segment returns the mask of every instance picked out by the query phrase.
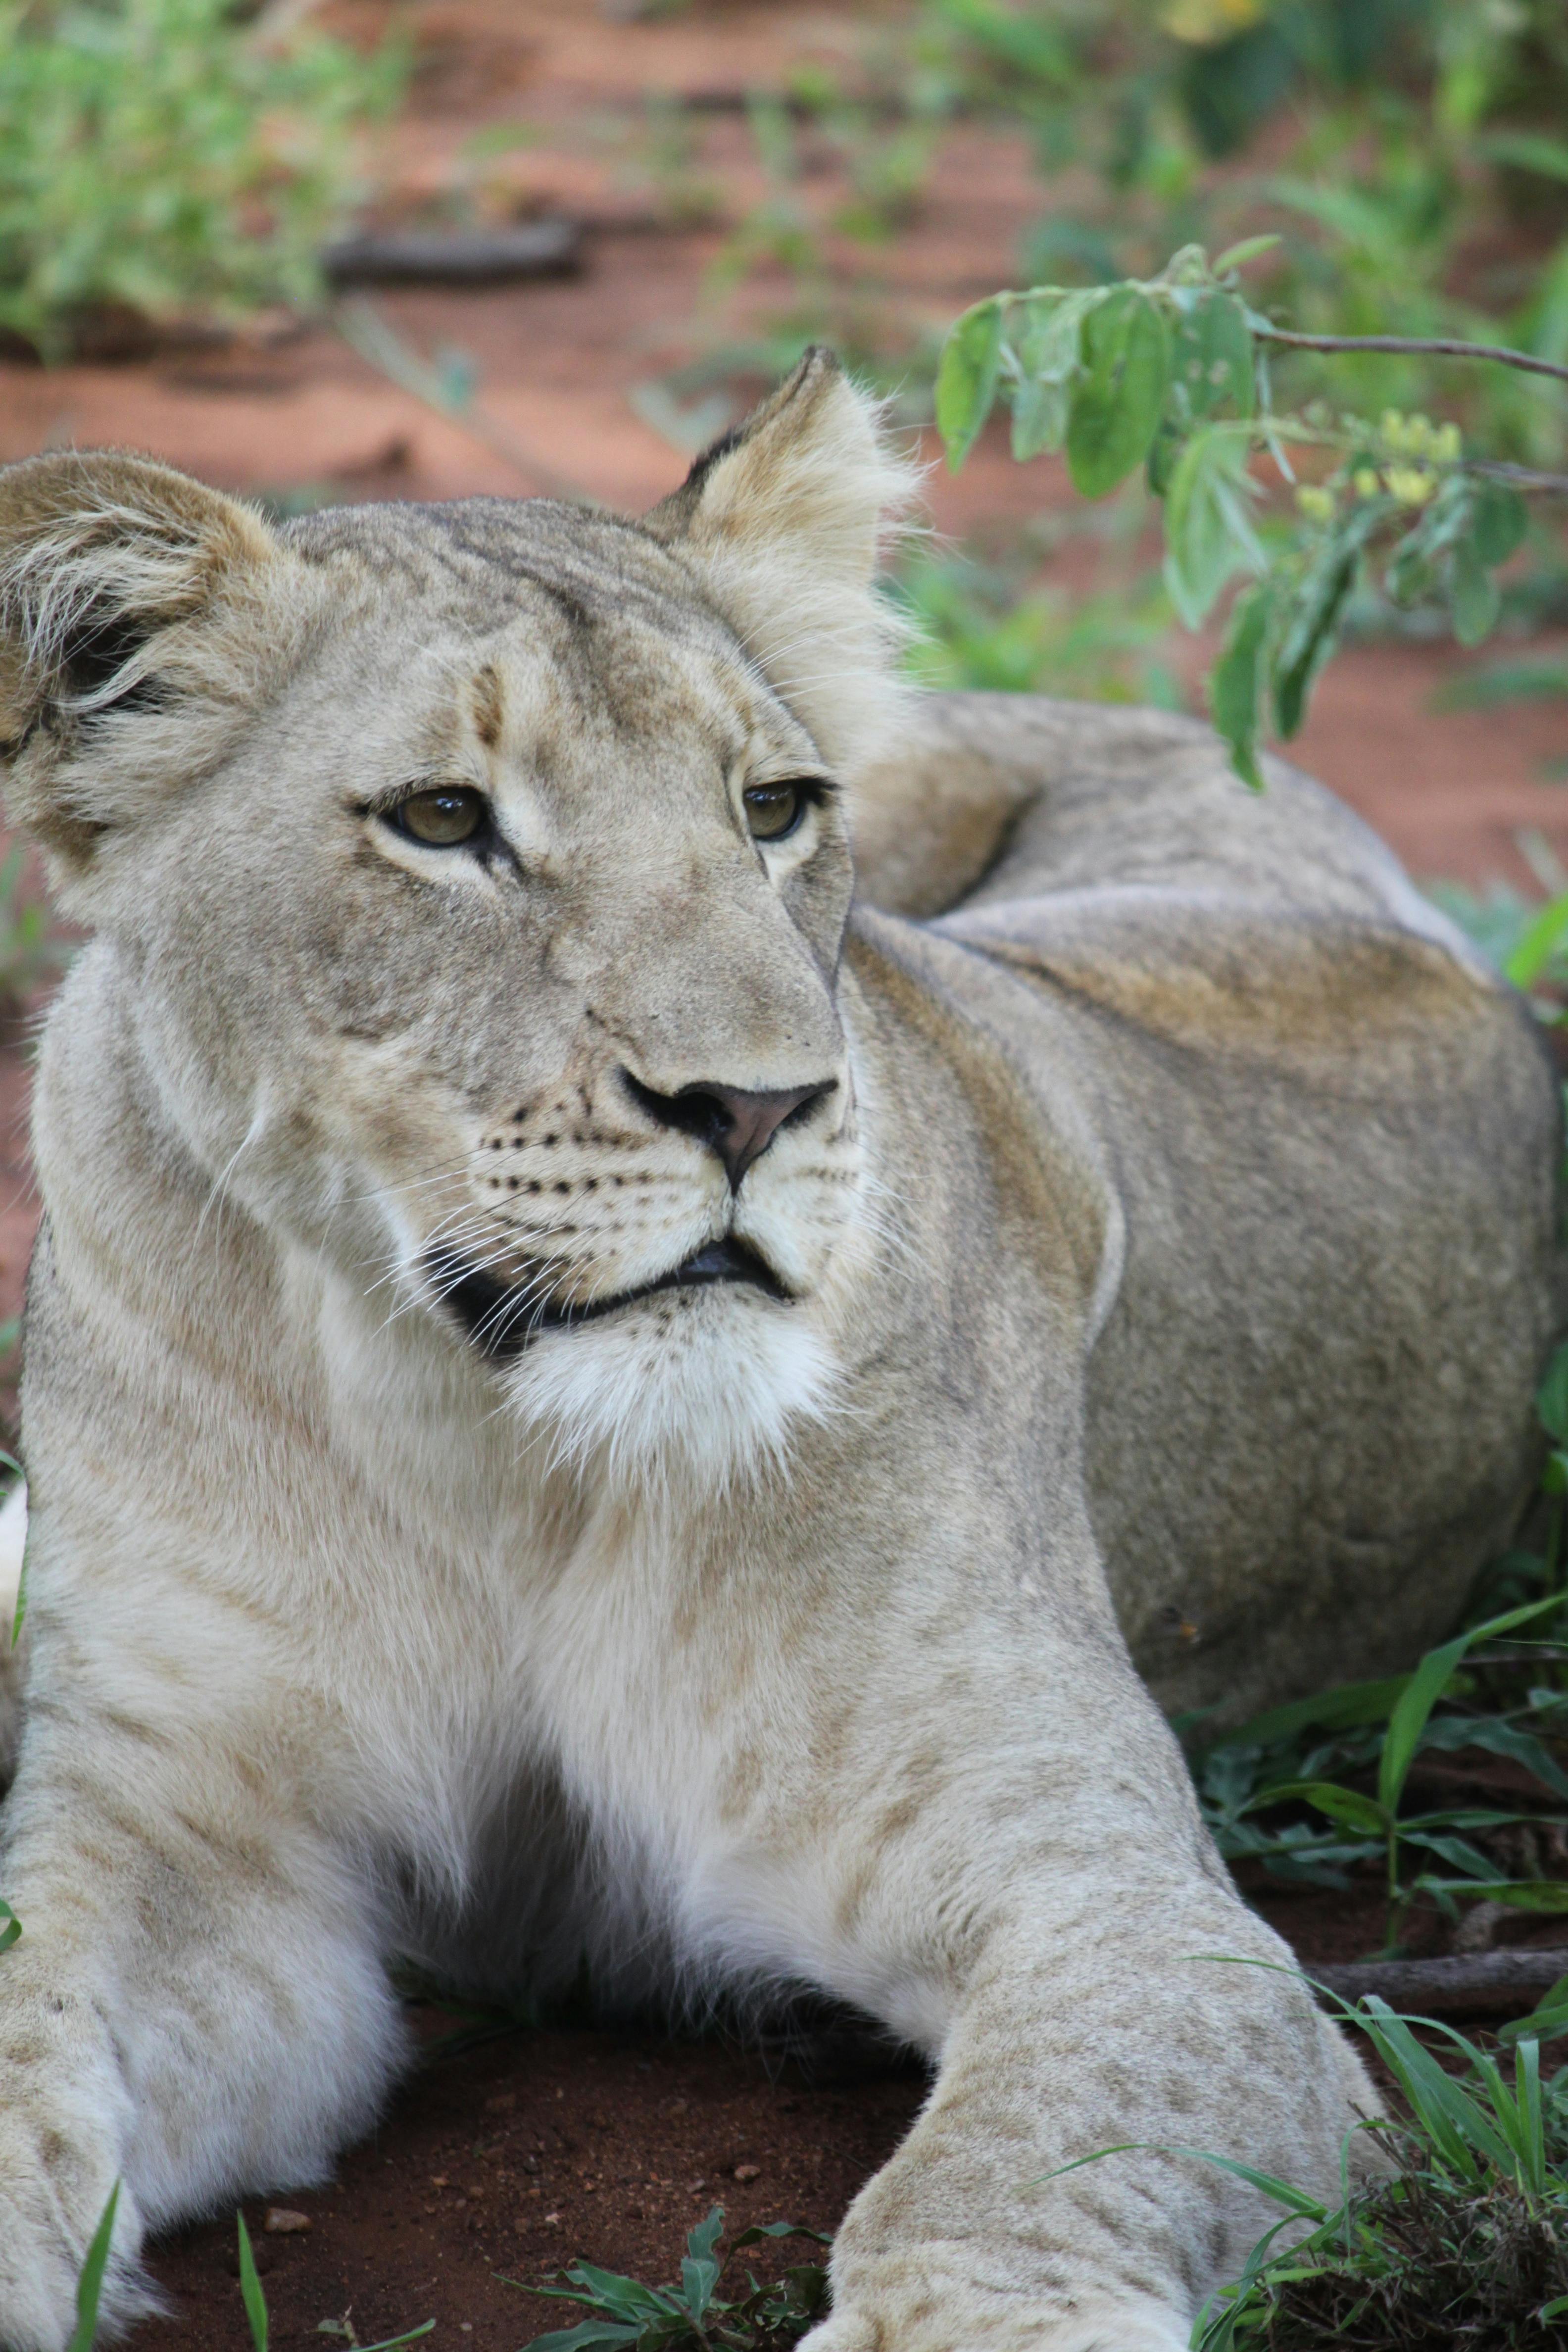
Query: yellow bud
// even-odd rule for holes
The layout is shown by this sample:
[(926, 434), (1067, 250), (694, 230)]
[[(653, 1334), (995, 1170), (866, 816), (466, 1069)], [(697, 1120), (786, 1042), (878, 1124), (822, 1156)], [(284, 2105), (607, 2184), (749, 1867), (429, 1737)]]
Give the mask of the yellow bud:
[(1384, 409), (1380, 420), (1379, 430), (1382, 438), (1392, 449), (1402, 449), (1406, 446), (1405, 430), (1405, 418), (1402, 413), (1393, 408)]
[(1445, 464), (1457, 463), (1462, 455), (1462, 436), (1457, 424), (1449, 422), (1436, 429), (1432, 440), (1430, 454), (1436, 461)]
[(1223, 42), (1255, 25), (1264, 14), (1267, 0), (1167, 0), (1159, 16), (1163, 28), (1178, 39), (1194, 45), (1209, 46)]
[(1425, 467), (1396, 466), (1386, 468), (1385, 478), (1389, 490), (1402, 503), (1412, 506), (1420, 506), (1428, 500), (1436, 488), (1436, 477)]
[(1363, 467), (1356, 470), (1353, 477), (1353, 486), (1358, 496), (1363, 499), (1371, 499), (1378, 494), (1380, 487), (1379, 476), (1372, 467)]
[(1331, 494), (1321, 486), (1303, 485), (1296, 490), (1296, 505), (1303, 516), (1313, 521), (1325, 522), (1332, 519), (1335, 509), (1335, 502)]

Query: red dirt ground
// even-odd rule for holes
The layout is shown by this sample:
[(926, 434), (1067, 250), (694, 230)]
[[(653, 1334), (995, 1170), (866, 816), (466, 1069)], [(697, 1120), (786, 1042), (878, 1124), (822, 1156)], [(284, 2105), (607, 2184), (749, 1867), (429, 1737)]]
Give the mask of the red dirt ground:
[[(561, 479), (628, 509), (647, 506), (679, 479), (686, 462), (629, 405), (634, 387), (709, 347), (720, 326), (705, 277), (739, 211), (762, 190), (739, 99), (810, 58), (853, 74), (867, 26), (909, 14), (905, 5), (813, 10), (768, 0), (704, 5), (648, 23), (614, 23), (582, 0), (432, 0), (411, 10), (421, 60), (412, 109), (395, 134), (384, 215), (407, 217), (449, 190), (476, 129), (522, 119), (539, 136), (496, 164), (480, 208), (568, 210), (589, 224), (586, 268), (576, 280), (489, 292), (383, 292), (375, 307), (420, 353), (457, 346), (477, 364), (484, 410), (512, 441), (512, 461), (378, 374), (328, 326), (122, 365), (43, 370), (0, 364), (0, 461), (61, 443), (135, 445), (229, 487), (278, 494), (313, 485), (342, 498), (526, 494)], [(806, 2074), (726, 2043), (551, 2030), (494, 2039), (423, 2065), (373, 2141), (346, 2157), (335, 2185), (273, 2200), (309, 2217), (309, 2230), (269, 2235), (260, 2203), (247, 2208), (279, 2343), (372, 2341), (434, 2316), (437, 2344), (508, 2352), (575, 2315), (517, 2288), (576, 2253), (658, 2280), (675, 2276), (685, 2231), (718, 2201), (735, 2225), (783, 2217), (826, 2230), (898, 2140), (923, 2095), (919, 2074)], [(1542, 772), (1566, 747), (1551, 707), (1436, 717), (1429, 700), (1458, 658), (1449, 651), (1381, 646), (1344, 653), (1323, 683), (1299, 755), (1375, 824), (1418, 874), (1531, 884), (1518, 836), (1534, 831), (1568, 864), (1568, 790)], [(1040, 209), (1025, 141), (969, 123), (949, 138), (928, 198), (903, 235), (874, 257), (878, 313), (897, 335), (938, 330), (967, 301), (1012, 278), (1019, 233)], [(136, 2340), (193, 2352), (237, 2352), (248, 2342), (236, 2281), (233, 2217), (226, 2217), (163, 2242), (153, 2258), (173, 2311)], [(1049, 461), (1023, 475), (990, 436), (958, 479), (933, 469), (929, 490), (936, 527), (952, 540), (1070, 498)], [(0, 1036), (0, 1318), (16, 1310), (37, 1214), (26, 1162), (25, 1036)], [(670, 224), (646, 164), (645, 94), (655, 89), (706, 101), (695, 172), (719, 190), (720, 216), (697, 228)], [(1262, 1906), (1308, 1958), (1352, 1958), (1378, 1940), (1376, 1900), (1269, 1893)], [(366, 37), (391, 20), (383, 0), (338, 0), (329, 20)], [(816, 156), (802, 187), (814, 205), (843, 193), (830, 159)], [(778, 307), (788, 289), (763, 274), (731, 321)], [(415, 2014), (426, 2042), (453, 2022), (427, 2008)], [(872, 267), (846, 248), (846, 273)]]

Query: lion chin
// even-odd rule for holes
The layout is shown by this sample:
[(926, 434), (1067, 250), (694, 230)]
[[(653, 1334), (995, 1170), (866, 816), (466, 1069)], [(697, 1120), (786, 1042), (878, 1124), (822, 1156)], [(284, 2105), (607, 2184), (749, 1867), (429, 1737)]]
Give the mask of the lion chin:
[(784, 1466), (798, 1423), (826, 1419), (842, 1373), (831, 1349), (805, 1319), (801, 1309), (731, 1296), (727, 1287), (719, 1294), (681, 1299), (673, 1311), (638, 1301), (607, 1321), (542, 1336), (520, 1356), (505, 1375), (506, 1407), (552, 1466), (591, 1472), (618, 1489), (636, 1488), (643, 1500), (717, 1494)]

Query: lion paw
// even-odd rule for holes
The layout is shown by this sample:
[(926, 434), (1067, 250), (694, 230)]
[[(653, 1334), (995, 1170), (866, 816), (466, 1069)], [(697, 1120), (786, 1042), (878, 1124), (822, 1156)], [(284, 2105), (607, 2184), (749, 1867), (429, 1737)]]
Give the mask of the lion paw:
[[(8, 2151), (0, 2155), (0, 2352), (65, 2352), (78, 2324), (77, 2290), (82, 2263), (100, 2215), (73, 2228), (63, 2210), (63, 2200), (40, 2164), (29, 2174), (6, 2160)], [(158, 2313), (163, 2306), (138, 2269), (134, 2255), (142, 2232), (134, 2205), (122, 2185), (117, 2203), (113, 2246), (100, 2301), (100, 2331), (105, 2340), (134, 2319)]]
[(1070, 2309), (1031, 2307), (1031, 2298), (978, 2294), (972, 2297), (952, 2294), (916, 2301), (899, 2312), (859, 2304), (837, 2311), (802, 2341), (797, 2352), (1187, 2352), (1190, 2330), (1172, 2312), (1145, 2299), (1079, 2298)]

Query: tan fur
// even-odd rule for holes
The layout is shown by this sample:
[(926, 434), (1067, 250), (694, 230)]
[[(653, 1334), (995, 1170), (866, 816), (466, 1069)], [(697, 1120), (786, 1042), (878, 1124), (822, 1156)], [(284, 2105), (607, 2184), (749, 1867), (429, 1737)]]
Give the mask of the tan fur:
[[(1392, 1669), (1441, 1631), (1531, 1484), (1532, 1382), (1558, 1318), (1555, 1087), (1522, 1015), (1342, 809), (1284, 768), (1251, 799), (1201, 727), (1157, 716), (975, 696), (900, 704), (871, 580), (882, 501), (905, 490), (868, 405), (818, 354), (644, 527), (543, 503), (346, 510), (281, 529), (139, 459), (51, 457), (0, 476), (10, 789), (95, 934), (48, 1021), (35, 1124), (46, 1215), (30, 1281), (24, 1414), (31, 1505), (26, 1712), (0, 1873), (25, 1934), (0, 1961), (0, 2345), (58, 2352), (73, 2326), (75, 2272), (113, 2180), (122, 2180), (111, 2301), (135, 2314), (141, 2234), (243, 2193), (318, 2178), (374, 2115), (405, 2053), (384, 1964), (401, 1951), (473, 1988), (572, 1982), (585, 1956), (605, 2000), (818, 1986), (919, 2045), (938, 2070), (927, 2111), (845, 2221), (819, 2352), (1179, 2352), (1195, 2306), (1270, 2218), (1234, 2177), (1150, 2148), (1038, 2184), (1111, 2142), (1205, 2147), (1334, 2194), (1342, 2137), (1372, 2095), (1357, 2063), (1290, 1976), (1216, 1960), (1289, 1957), (1230, 1889), (1142, 1672), (1164, 1703), (1245, 1710), (1342, 1672)], [(691, 1088), (815, 1093), (731, 1190)], [(487, 793), (498, 832), (485, 853), (424, 849), (380, 812), (441, 782)], [(796, 835), (759, 847), (741, 793), (795, 775), (822, 793)], [(731, 1235), (774, 1283), (646, 1288)], [(847, 791), (854, 785), (862, 898), (853, 909)]]

